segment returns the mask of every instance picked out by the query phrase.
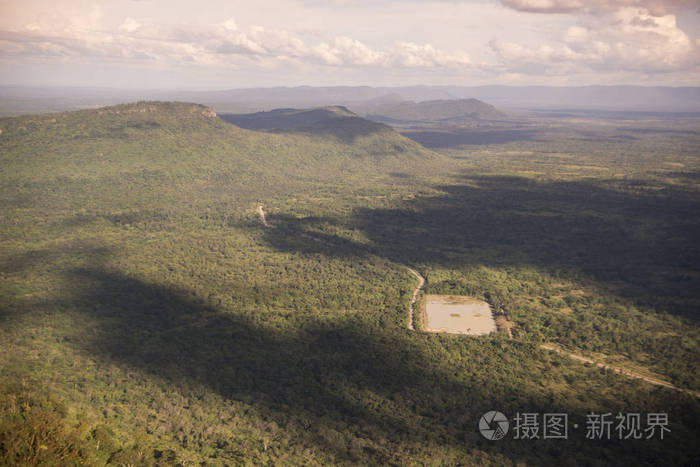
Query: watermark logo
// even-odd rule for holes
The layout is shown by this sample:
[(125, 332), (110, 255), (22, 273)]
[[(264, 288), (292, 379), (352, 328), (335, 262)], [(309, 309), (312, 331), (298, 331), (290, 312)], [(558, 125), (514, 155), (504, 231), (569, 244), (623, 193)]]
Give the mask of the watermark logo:
[[(567, 413), (553, 413), (517, 412), (511, 423), (507, 417), (501, 412), (492, 410), (481, 416), (478, 425), (479, 431), (484, 438), (493, 441), (503, 439), (511, 430), (514, 440), (569, 439), (570, 425), (574, 433), (580, 428), (578, 423), (569, 424), (569, 418)], [(669, 418), (667, 413), (647, 413), (645, 418), (639, 413), (597, 413), (591, 412), (585, 416), (585, 440), (607, 440), (646, 439), (657, 438), (663, 440), (666, 434), (671, 433), (669, 426)], [(584, 434), (579, 431), (580, 436)]]
[(503, 413), (496, 411), (489, 411), (482, 416), (479, 422), (479, 431), (486, 439), (495, 441), (504, 438), (508, 431), (509, 427), (509, 423), (507, 418)]

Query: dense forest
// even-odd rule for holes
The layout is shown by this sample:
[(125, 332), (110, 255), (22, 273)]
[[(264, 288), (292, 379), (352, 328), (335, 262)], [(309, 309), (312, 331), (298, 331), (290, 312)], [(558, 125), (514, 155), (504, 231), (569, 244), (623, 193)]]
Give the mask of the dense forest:
[[(199, 104), (141, 102), (100, 109), (0, 119), (0, 465), (297, 465), (691, 465), (699, 458), (700, 403), (688, 393), (651, 385), (541, 349), (547, 343), (654, 376), (683, 389), (700, 390), (698, 311), (700, 307), (700, 135), (695, 121), (540, 120), (525, 133), (483, 143), (429, 149), (381, 124), (323, 125), (321, 131), (267, 133), (238, 128)], [(407, 329), (408, 305), (416, 283), (409, 266), (427, 278), (425, 293), (470, 295), (484, 300), (515, 324), (513, 340), (501, 333), (479, 337), (427, 333)], [(491, 409), (508, 414), (566, 412), (573, 427), (567, 440), (485, 440), (476, 429), (480, 416)], [(586, 440), (586, 415), (590, 413), (668, 413), (670, 431), (664, 439)], [(263, 204), (269, 225), (264, 227), (255, 211)]]

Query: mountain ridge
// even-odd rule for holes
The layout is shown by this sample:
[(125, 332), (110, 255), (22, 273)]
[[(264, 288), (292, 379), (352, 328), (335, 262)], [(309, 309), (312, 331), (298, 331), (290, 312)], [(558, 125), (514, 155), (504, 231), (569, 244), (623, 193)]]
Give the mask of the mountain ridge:
[(209, 107), (200, 104), (140, 101), (133, 103), (95, 109), (0, 119), (0, 142), (7, 150), (0, 154), (0, 162), (15, 178), (33, 180), (39, 183), (64, 177), (72, 179), (86, 177), (95, 180), (107, 177), (111, 183), (125, 188), (125, 198), (137, 193), (132, 183), (145, 175), (161, 177), (165, 186), (154, 185), (158, 191), (173, 191), (180, 183), (187, 184), (196, 179), (204, 187), (211, 180), (223, 177), (246, 193), (251, 192), (244, 185), (257, 177), (261, 191), (274, 192), (284, 185), (292, 192), (294, 183), (310, 184), (320, 180), (327, 181), (348, 173), (366, 173), (373, 164), (380, 163), (398, 169), (408, 161), (434, 160), (440, 156), (384, 125), (353, 116), (345, 109), (335, 109), (339, 126), (333, 119), (319, 124), (314, 131), (268, 132), (241, 128), (222, 119)]
[(377, 106), (372, 114), (367, 114), (367, 118), (376, 119), (388, 118), (393, 120), (406, 121), (429, 122), (452, 120), (474, 119), (481, 120), (494, 120), (505, 118), (506, 114), (498, 110), (494, 106), (474, 98), (456, 100), (440, 99), (418, 102), (406, 101), (395, 104), (386, 104)]
[(276, 109), (248, 114), (221, 114), (220, 118), (234, 125), (250, 130), (277, 133), (288, 133), (332, 137), (339, 139), (348, 144), (352, 143), (358, 138), (370, 135), (381, 135), (393, 139), (397, 138), (397, 132), (388, 125), (361, 117), (344, 106), (327, 106), (307, 109)]
[(391, 102), (411, 100), (418, 102), (427, 100), (475, 98), (489, 103), (501, 109), (572, 109), (677, 112), (700, 112), (700, 87), (638, 86), (606, 85), (588, 86), (515, 86), (493, 85), (471, 86), (421, 86), (381, 87), (360, 86), (292, 87), (278, 87), (185, 91), (158, 89), (140, 89), (0, 86), (0, 116), (10, 116), (101, 107), (127, 101), (148, 100), (187, 101), (198, 102), (212, 106), (220, 113), (248, 113), (285, 107), (304, 108), (342, 104), (363, 115), (379, 102), (387, 100)]

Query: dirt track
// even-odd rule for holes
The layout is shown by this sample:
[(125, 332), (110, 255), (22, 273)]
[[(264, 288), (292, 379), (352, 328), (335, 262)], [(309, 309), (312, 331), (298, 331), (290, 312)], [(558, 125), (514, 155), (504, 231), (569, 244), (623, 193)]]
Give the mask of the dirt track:
[(415, 304), (417, 300), (419, 292), (423, 287), (425, 283), (425, 280), (423, 276), (415, 270), (411, 268), (407, 268), (412, 274), (418, 278), (419, 283), (414, 292), (411, 301), (409, 308), (409, 316), (408, 327), (410, 330), (414, 330), (414, 326), (413, 324), (414, 318)]
[(662, 386), (672, 389), (690, 394), (700, 398), (700, 392), (679, 388), (670, 383), (622, 368), (596, 361), (587, 357), (576, 354), (560, 349), (554, 345), (550, 344), (543, 344), (539, 346), (544, 349), (565, 355), (574, 360), (584, 363), (594, 365), (598, 367), (612, 370), (624, 376), (631, 378), (640, 379), (653, 385)]

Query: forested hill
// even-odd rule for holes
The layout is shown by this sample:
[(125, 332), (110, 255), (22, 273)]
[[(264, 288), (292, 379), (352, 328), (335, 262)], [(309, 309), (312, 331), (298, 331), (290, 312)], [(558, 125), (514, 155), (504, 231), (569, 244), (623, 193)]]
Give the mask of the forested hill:
[[(13, 138), (23, 142), (34, 137), (49, 137), (53, 140), (80, 140), (105, 138), (134, 140), (144, 136), (157, 137), (169, 134), (188, 132), (188, 137), (206, 134), (218, 141), (233, 137), (246, 145), (275, 140), (271, 137), (238, 131), (223, 123), (212, 108), (201, 105), (175, 102), (139, 102), (97, 109), (2, 119), (0, 123), (4, 138)], [(361, 118), (343, 107), (339, 106), (304, 110), (285, 109), (246, 115), (222, 115), (223, 120), (242, 128), (254, 130), (276, 130), (280, 132), (292, 132), (325, 137), (331, 142), (346, 146), (352, 145), (355, 155), (378, 156), (388, 156), (404, 153), (409, 156), (434, 157), (432, 153), (394, 131), (388, 126)], [(296, 145), (308, 143), (310, 140), (294, 139)]]
[(395, 138), (390, 127), (382, 124), (364, 119), (342, 106), (332, 106), (307, 109), (279, 109), (249, 114), (223, 114), (220, 118), (243, 128), (279, 132), (295, 132), (313, 134), (333, 135), (346, 140), (363, 134), (380, 133), (391, 138)]
[(394, 120), (409, 121), (431, 121), (476, 119), (491, 120), (504, 118), (506, 115), (491, 105), (476, 99), (471, 98), (458, 100), (435, 100), (420, 102), (407, 101), (398, 103), (391, 103), (375, 107), (369, 116), (376, 119), (386, 118)]
[(148, 203), (155, 192), (178, 199), (184, 197), (183, 186), (190, 191), (206, 190), (208, 198), (214, 193), (247, 200), (263, 198), (267, 195), (292, 192), (320, 182), (325, 183), (341, 177), (364, 176), (368, 173), (376, 173), (379, 166), (386, 168), (383, 172), (399, 169), (407, 164), (420, 164), (441, 157), (385, 126), (355, 117), (348, 117), (357, 125), (346, 127), (344, 133), (331, 125), (325, 125), (330, 131), (317, 133), (275, 134), (242, 129), (219, 118), (211, 108), (195, 104), (168, 102), (140, 102), (105, 108), (0, 119), (0, 141), (4, 149), (0, 154), (0, 160), (9, 179), (45, 183), (60, 183), (62, 193), (68, 184), (76, 184), (75, 196), (93, 202), (86, 195), (94, 184), (95, 196), (114, 195), (113, 199), (128, 199), (137, 204)]

